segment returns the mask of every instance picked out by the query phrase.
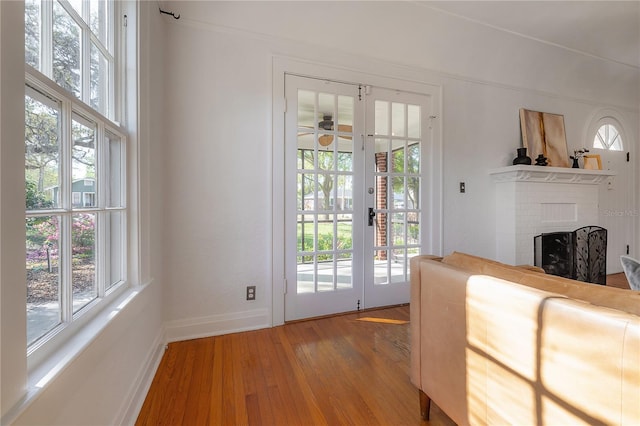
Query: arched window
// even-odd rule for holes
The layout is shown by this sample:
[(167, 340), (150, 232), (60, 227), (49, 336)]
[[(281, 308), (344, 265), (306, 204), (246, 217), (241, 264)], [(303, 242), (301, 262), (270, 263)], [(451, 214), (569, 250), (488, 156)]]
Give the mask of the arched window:
[(593, 148), (605, 149), (615, 151), (623, 151), (623, 142), (622, 137), (618, 129), (614, 124), (607, 122), (600, 126), (594, 137), (593, 144)]

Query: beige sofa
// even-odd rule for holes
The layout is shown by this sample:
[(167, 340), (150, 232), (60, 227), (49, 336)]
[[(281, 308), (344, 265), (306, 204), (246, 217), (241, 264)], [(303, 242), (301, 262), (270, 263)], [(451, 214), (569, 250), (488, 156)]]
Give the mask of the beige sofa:
[(640, 425), (640, 292), (584, 283), (548, 275), (526, 267), (515, 267), (460, 253), (454, 253), (446, 257), (418, 256), (411, 260), (411, 380), (420, 391), (422, 416), (428, 420), (430, 403), (434, 401), (457, 425), (507, 424), (528, 425), (620, 424)]

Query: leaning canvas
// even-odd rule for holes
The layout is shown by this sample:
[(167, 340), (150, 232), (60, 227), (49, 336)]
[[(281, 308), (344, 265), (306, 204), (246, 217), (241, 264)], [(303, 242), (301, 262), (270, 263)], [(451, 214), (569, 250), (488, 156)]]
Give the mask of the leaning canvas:
[(542, 154), (548, 159), (548, 166), (557, 167), (570, 167), (563, 115), (533, 111), (522, 108), (520, 111), (520, 117), (523, 146), (527, 148), (528, 155), (534, 159)]

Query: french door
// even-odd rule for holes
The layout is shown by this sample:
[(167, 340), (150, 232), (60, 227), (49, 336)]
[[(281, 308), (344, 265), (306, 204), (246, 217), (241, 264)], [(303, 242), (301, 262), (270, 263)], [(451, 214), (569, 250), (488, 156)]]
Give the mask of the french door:
[(428, 115), (427, 96), (303, 77), (287, 75), (285, 81), (286, 110), (285, 119), (285, 271), (287, 285), (285, 299), (285, 321), (293, 320), (367, 308), (409, 302), (409, 258), (421, 253), (422, 225), (425, 221), (425, 170), (421, 163), (426, 156), (427, 134), (423, 129)]

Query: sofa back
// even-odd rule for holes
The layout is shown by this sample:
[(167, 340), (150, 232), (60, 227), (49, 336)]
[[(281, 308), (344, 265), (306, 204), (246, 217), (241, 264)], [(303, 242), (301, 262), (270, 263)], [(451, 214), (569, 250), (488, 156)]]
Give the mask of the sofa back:
[[(470, 272), (469, 258), (465, 267), (454, 266), (451, 261), (420, 257), (412, 260), (411, 330), (412, 346), (411, 380), (458, 424), (640, 424), (640, 318), (636, 314), (576, 299), (566, 294), (591, 293), (565, 283), (558, 285), (561, 292), (549, 291), (554, 281), (544, 274), (520, 271), (518, 267), (500, 271), (516, 281), (524, 280), (545, 288), (541, 289), (488, 275), (489, 271), (502, 266), (494, 262), (488, 262), (484, 272)], [(583, 284), (602, 290), (607, 289), (591, 284)], [(634, 292), (621, 290), (635, 297)]]

